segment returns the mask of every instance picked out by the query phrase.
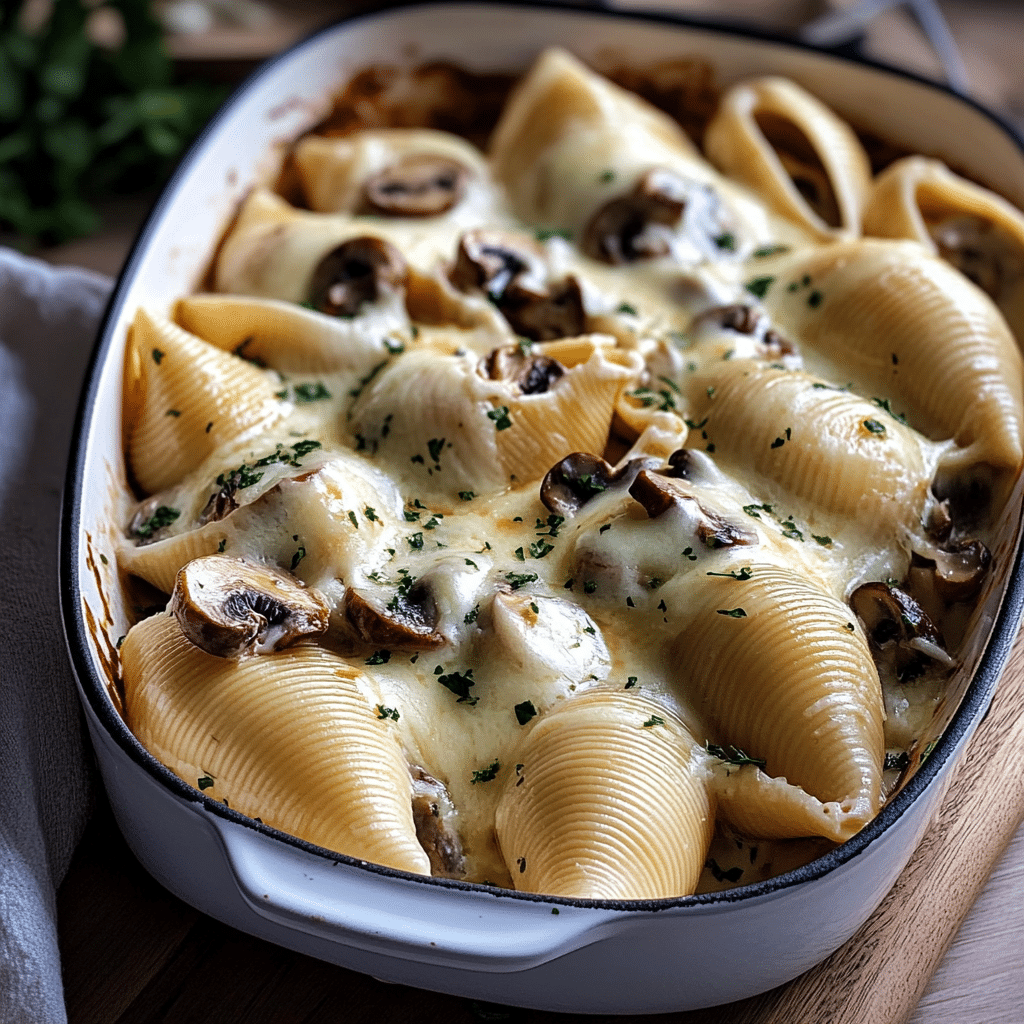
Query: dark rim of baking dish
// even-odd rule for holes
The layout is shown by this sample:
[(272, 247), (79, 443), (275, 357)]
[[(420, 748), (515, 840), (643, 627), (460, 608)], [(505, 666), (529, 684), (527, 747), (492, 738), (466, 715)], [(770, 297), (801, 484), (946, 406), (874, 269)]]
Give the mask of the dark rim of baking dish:
[[(1012, 647), (1024, 602), (1024, 535), (1019, 535), (1003, 593), (975, 672), (957, 712), (915, 774), (868, 825), (849, 840), (803, 866), (767, 880), (717, 892), (653, 900), (585, 900), (514, 891), (480, 884), (411, 874), (333, 852), (259, 823), (193, 789), (152, 756), (136, 739), (112, 705), (89, 656), (78, 573), (81, 558), (80, 531), (86, 445), (98, 390), (99, 372), (111, 347), (113, 327), (151, 236), (191, 165), (241, 96), (298, 51), (355, 22), (378, 20), (434, 5), (417, 2), (399, 2), (380, 10), (355, 14), (323, 28), (264, 62), (240, 84), (196, 139), (161, 192), (139, 232), (108, 301), (90, 360), (75, 419), (60, 524), (59, 581), (65, 635), (71, 660), (89, 705), (124, 753), (177, 796), (219, 816), (336, 864), (345, 864), (382, 875), (452, 889), (482, 892), (511, 899), (626, 912), (692, 908), (755, 899), (819, 878), (864, 853), (915, 802), (950, 757), (976, 716), (985, 714)], [(591, 4), (551, 3), (540, 0), (512, 0), (491, 4), (461, 0), (451, 0), (442, 6), (518, 8), (601, 19), (618, 19), (778, 45), (912, 81), (956, 99), (999, 127), (1024, 155), (1024, 141), (1010, 124), (975, 100), (923, 76), (864, 57), (846, 47), (824, 49), (784, 35), (722, 19), (698, 19), (670, 14), (612, 10)]]

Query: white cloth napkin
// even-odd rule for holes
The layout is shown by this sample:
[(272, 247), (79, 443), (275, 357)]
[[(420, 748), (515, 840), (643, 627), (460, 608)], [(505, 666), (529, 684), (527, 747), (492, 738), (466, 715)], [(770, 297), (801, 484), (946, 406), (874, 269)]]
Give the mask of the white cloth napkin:
[(88, 815), (93, 777), (76, 692), (63, 638), (57, 583), (57, 547), (60, 501), (72, 427), (84, 370), (111, 286), (109, 278), (76, 268), (56, 269), (0, 247), (0, 562), (3, 583), (0, 587), (0, 1023), (5, 1024), (61, 1024), (66, 1020), (57, 940), (56, 890), (68, 867)]

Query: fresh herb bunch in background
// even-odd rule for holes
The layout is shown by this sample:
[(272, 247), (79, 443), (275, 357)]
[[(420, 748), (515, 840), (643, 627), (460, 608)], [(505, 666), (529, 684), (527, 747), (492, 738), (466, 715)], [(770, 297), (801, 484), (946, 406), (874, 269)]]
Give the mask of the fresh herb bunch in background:
[(28, 11), (21, 0), (3, 0), (0, 14), (0, 225), (27, 241), (58, 242), (91, 233), (101, 225), (93, 204), (97, 199), (117, 193), (142, 191), (162, 184), (187, 145), (209, 119), (224, 97), (224, 88), (201, 82), (178, 83), (163, 40), (163, 31), (146, 0), (109, 0), (100, 4), (71, 0), (53, 0), (41, 25), (26, 25)]

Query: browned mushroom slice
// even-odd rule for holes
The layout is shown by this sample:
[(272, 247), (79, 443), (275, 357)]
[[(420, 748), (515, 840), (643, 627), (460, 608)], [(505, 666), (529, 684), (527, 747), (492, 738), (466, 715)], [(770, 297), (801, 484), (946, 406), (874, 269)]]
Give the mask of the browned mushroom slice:
[(448, 211), (460, 202), (465, 194), (469, 173), (466, 167), (457, 161), (443, 156), (427, 154), (413, 154), (373, 175), (365, 182), (363, 190), (365, 205), (368, 211), (398, 217), (425, 217), (439, 215)]
[[(646, 509), (649, 518), (657, 518), (674, 506), (681, 508), (692, 518), (695, 535), (704, 546), (715, 549), (739, 545), (752, 545), (758, 542), (757, 534), (730, 522), (717, 513), (707, 509), (693, 496), (675, 484), (672, 478), (662, 473), (643, 469), (638, 473), (628, 492)], [(679, 453), (674, 454), (680, 464)]]
[(614, 486), (627, 486), (644, 465), (649, 464), (650, 460), (641, 458), (632, 460), (624, 466), (617, 470), (599, 456), (583, 452), (577, 452), (567, 456), (550, 469), (541, 483), (539, 495), (542, 502), (550, 511), (565, 518), (573, 516), (592, 498)]
[(987, 547), (978, 539), (949, 542), (942, 546), (929, 547), (923, 552), (914, 552), (913, 561), (916, 566), (932, 568), (933, 582), (936, 593), (946, 602), (967, 600), (979, 590), (991, 563), (991, 555)]
[(654, 169), (643, 175), (631, 192), (610, 201), (593, 215), (584, 230), (580, 247), (591, 258), (615, 265), (668, 255), (669, 244), (664, 228), (674, 228), (682, 218), (691, 189), (687, 183), (670, 171), (663, 169)]
[(429, 858), (432, 875), (438, 877), (465, 878), (465, 865), (460, 838), (451, 824), (455, 811), (446, 788), (443, 784), (420, 767), (416, 766), (411, 768), (413, 787), (412, 809), (417, 838)]
[(377, 301), (385, 291), (394, 291), (404, 283), (408, 270), (405, 261), (397, 249), (385, 240), (372, 236), (360, 236), (345, 241), (325, 255), (313, 271), (310, 292), (310, 303), (317, 310), (332, 316), (349, 317), (357, 315), (364, 303)]
[(689, 333), (698, 341), (703, 335), (724, 330), (756, 337), (761, 343), (764, 355), (769, 358), (792, 354), (795, 350), (791, 343), (770, 326), (770, 321), (764, 311), (755, 306), (744, 304), (733, 304), (709, 309), (696, 316), (691, 324)]
[(917, 601), (902, 589), (880, 582), (870, 582), (860, 586), (850, 595), (849, 604), (863, 624), (876, 662), (881, 670), (886, 667), (903, 681), (921, 674), (930, 659), (946, 665), (951, 661), (945, 650), (941, 636), (932, 620)]
[(481, 362), (480, 373), (488, 379), (505, 381), (518, 389), (519, 393), (524, 395), (545, 393), (565, 372), (565, 368), (556, 360), (544, 355), (524, 352), (520, 346), (509, 345), (496, 348)]
[(539, 283), (544, 278), (544, 266), (541, 252), (526, 239), (513, 237), (496, 230), (477, 229), (465, 232), (460, 238), (453, 267), (449, 274), (452, 284), (461, 291), (481, 290), (497, 303), (514, 278), (526, 273)]
[(582, 292), (579, 282), (573, 275), (563, 280), (549, 283), (543, 291), (534, 290), (514, 280), (504, 293), (498, 303), (498, 307), (516, 333), (535, 341), (546, 341), (583, 334), (586, 323)]
[(328, 628), (329, 609), (325, 601), (294, 576), (279, 569), (227, 556), (213, 555), (191, 561), (178, 571), (169, 607), (185, 636), (195, 645), (211, 655), (225, 658), (266, 653), (288, 647), (305, 638), (322, 635)]
[(525, 239), (516, 239), (497, 231), (476, 230), (465, 233), (460, 239), (455, 262), (449, 276), (453, 285), (463, 291), (483, 290), (499, 309), (516, 333), (535, 341), (553, 340), (583, 333), (586, 321), (581, 288), (575, 277), (570, 276), (561, 281), (546, 282), (546, 270), (541, 253)]
[(437, 606), (427, 586), (414, 585), (407, 593), (395, 595), (385, 608), (378, 607), (353, 589), (347, 590), (344, 601), (345, 618), (361, 641), (377, 646), (409, 650), (432, 650), (443, 645), (447, 639), (437, 631), (438, 617)]

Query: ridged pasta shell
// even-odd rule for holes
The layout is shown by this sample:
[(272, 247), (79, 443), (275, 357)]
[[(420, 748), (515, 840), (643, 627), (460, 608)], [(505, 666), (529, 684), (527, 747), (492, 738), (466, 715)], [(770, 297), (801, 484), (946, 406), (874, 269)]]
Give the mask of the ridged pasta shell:
[(988, 296), (950, 266), (912, 242), (866, 239), (856, 242), (835, 243), (809, 253), (777, 258), (765, 269), (773, 278), (763, 301), (779, 330), (800, 345), (808, 368), (848, 381), (863, 395), (891, 400), (894, 410), (905, 413), (910, 425), (933, 439), (953, 438), (966, 451), (965, 461), (988, 464), (999, 470), (1015, 470), (1022, 460), (1022, 358), (1005, 321)]
[(197, 529), (164, 538), (149, 544), (138, 546), (127, 540), (119, 549), (118, 562), (126, 571), (145, 580), (164, 593), (171, 593), (177, 573), (187, 563), (201, 557), (218, 553), (222, 550), (221, 543), (226, 541), (228, 530), (220, 523), (209, 523)]
[(711, 443), (716, 461), (746, 477), (752, 473), (773, 498), (796, 498), (808, 509), (852, 520), (865, 532), (889, 537), (904, 530), (918, 530), (939, 449), (873, 403), (800, 372), (764, 366), (751, 360), (721, 361), (700, 382), (711, 382), (707, 391), (696, 390), (704, 403), (694, 414), (701, 427), (691, 432), (691, 440), (698, 448)]
[(509, 777), (498, 804), (495, 822), (500, 846), (516, 889), (570, 897), (606, 899), (655, 899), (687, 895), (695, 889), (711, 837), (714, 813), (702, 769), (694, 753), (694, 740), (669, 710), (638, 695), (601, 690), (570, 698), (556, 710), (539, 718), (518, 749), (516, 770)]
[(524, 395), (505, 381), (487, 379), (478, 372), (475, 356), (444, 355), (429, 347), (411, 350), (393, 362), (365, 388), (352, 410), (350, 430), (404, 474), (411, 473), (423, 486), (452, 493), (468, 489), (480, 494), (540, 478), (560, 459), (574, 451), (603, 452), (617, 396), (643, 369), (639, 355), (612, 349), (594, 339), (587, 342), (590, 357), (567, 370), (546, 392)]
[(942, 161), (913, 155), (894, 162), (877, 177), (864, 215), (864, 233), (883, 237), (912, 239), (921, 243), (934, 254), (944, 255), (945, 235), (951, 226), (955, 234), (968, 233), (963, 253), (946, 253), (948, 259), (987, 292), (1000, 308), (1019, 342), (1024, 342), (1024, 215), (999, 195), (952, 172)]
[(150, 494), (174, 485), (204, 461), (220, 444), (265, 430), (281, 416), (282, 405), (262, 370), (213, 346), (168, 321), (153, 317), (140, 307), (131, 328), (130, 344), (137, 376), (126, 378), (125, 410), (128, 462), (137, 483)]
[(849, 835), (875, 816), (881, 804), (881, 782), (884, 753), (882, 688), (867, 644), (850, 608), (786, 568), (754, 563), (746, 579), (693, 574), (689, 576), (687, 623), (670, 648), (676, 688), (707, 724), (712, 743), (732, 745), (766, 762), (765, 773), (800, 787), (824, 804), (837, 803)]
[(321, 213), (345, 212), (357, 213), (361, 204), (363, 187), (367, 178), (410, 156), (423, 155), (444, 157), (458, 162), (471, 171), (476, 179), (483, 180), (488, 176), (483, 155), (467, 141), (453, 134), (432, 129), (384, 128), (364, 130), (353, 136), (334, 138), (307, 136), (297, 144), (293, 157), (310, 208)]
[(675, 170), (687, 178), (708, 184), (718, 177), (700, 156), (678, 124), (662, 112), (596, 74), (562, 49), (550, 48), (542, 54), (514, 91), (492, 136), (490, 150), (494, 174), (508, 190), (514, 212), (526, 222), (577, 231), (595, 210), (633, 185), (644, 172), (657, 166)]
[(348, 319), (332, 317), (280, 300), (232, 295), (200, 294), (178, 300), (174, 318), (186, 330), (217, 347), (285, 373), (327, 373), (349, 371), (364, 374), (388, 355), (384, 340), (390, 331), (402, 336), (408, 331), (408, 320), (403, 316), (390, 317), (391, 322), (374, 323), (374, 330)]
[[(705, 149), (710, 160), (722, 171), (753, 189), (777, 212), (823, 238), (858, 236), (861, 229), (862, 212), (870, 189), (871, 175), (868, 158), (852, 129), (829, 108), (791, 80), (767, 76), (739, 84), (725, 93), (705, 135)], [(817, 211), (802, 192), (813, 190), (817, 193)], [(804, 182), (804, 191), (796, 182)]]
[(170, 614), (162, 613), (135, 625), (122, 645), (127, 723), (143, 745), (184, 781), (250, 817), (332, 851), (420, 874), (430, 874), (428, 857), (416, 840), (409, 770), (390, 721), (378, 718), (359, 672), (342, 659), (316, 646), (299, 647), (238, 661), (211, 656), (189, 643)]

